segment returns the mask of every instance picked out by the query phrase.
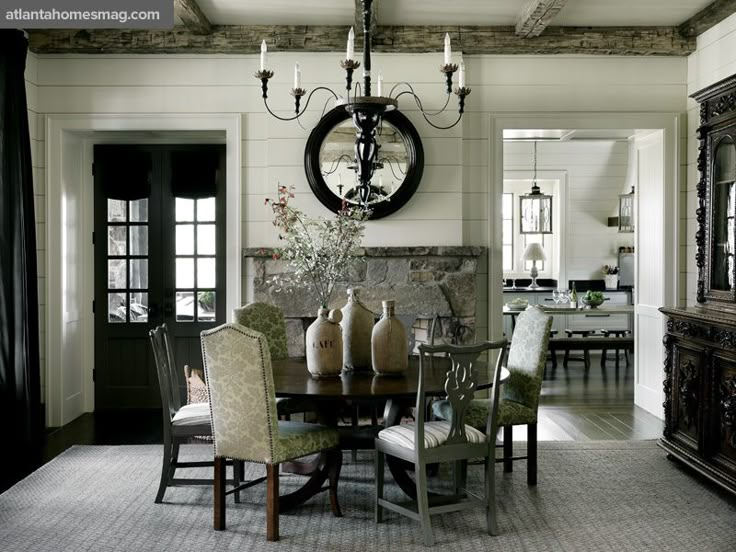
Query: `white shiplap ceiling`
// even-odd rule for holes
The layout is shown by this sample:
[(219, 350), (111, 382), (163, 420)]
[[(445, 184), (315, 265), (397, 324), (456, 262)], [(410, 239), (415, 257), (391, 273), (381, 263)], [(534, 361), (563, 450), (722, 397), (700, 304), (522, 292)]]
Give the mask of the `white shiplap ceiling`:
[[(238, 25), (276, 24), (281, 25), (330, 25), (351, 24), (354, 20), (354, 0), (197, 0), (203, 11), (213, 24)], [(391, 25), (514, 25), (520, 12), (528, 0), (378, 0), (378, 24)], [(567, 4), (553, 21), (552, 25), (579, 26), (661, 26), (679, 25), (710, 4), (713, 0), (568, 0)]]

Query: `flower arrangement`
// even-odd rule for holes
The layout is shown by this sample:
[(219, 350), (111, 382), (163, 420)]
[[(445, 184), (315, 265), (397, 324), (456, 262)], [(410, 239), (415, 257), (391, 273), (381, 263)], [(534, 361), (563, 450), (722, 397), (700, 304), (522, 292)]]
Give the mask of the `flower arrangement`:
[(606, 275), (617, 275), (619, 272), (619, 268), (618, 266), (614, 266), (604, 265), (602, 269), (603, 274)]
[(270, 206), (274, 215), (273, 225), (279, 229), (279, 239), (285, 242), (283, 247), (278, 248), (274, 254), (274, 259), (283, 259), (289, 261), (294, 270), (292, 282), (309, 287), (322, 307), (327, 308), (334, 292), (336, 282), (346, 279), (350, 266), (350, 260), (360, 254), (359, 249), (365, 226), (363, 211), (348, 206), (347, 202), (343, 202), (342, 209), (331, 219), (320, 218), (314, 219), (308, 218), (303, 212), (288, 203), (294, 198), (294, 187), (279, 186), (276, 200), (266, 199), (265, 204)]

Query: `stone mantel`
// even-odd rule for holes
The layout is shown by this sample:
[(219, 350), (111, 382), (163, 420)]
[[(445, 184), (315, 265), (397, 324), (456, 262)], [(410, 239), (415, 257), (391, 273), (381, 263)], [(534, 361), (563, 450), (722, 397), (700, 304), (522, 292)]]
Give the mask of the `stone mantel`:
[[(330, 308), (341, 308), (346, 302), (347, 287), (361, 288), (361, 301), (377, 315), (381, 312), (381, 301), (387, 299), (396, 300), (396, 313), (418, 319), (413, 328), (413, 334), (418, 341), (425, 337), (431, 322), (436, 316), (441, 320), (437, 337), (453, 337), (465, 342), (472, 342), (475, 338), (478, 292), (478, 274), (486, 272), (484, 255), (487, 248), (480, 246), (407, 246), (403, 247), (367, 247), (362, 249), (349, 268), (346, 280), (337, 284)], [(243, 258), (250, 264), (246, 272), (252, 283), (252, 300), (278, 305), (283, 311), (287, 324), (290, 355), (303, 354), (304, 330), (317, 314), (317, 304), (309, 289), (290, 282), (291, 267), (287, 261), (274, 257), (275, 249), (268, 247), (243, 249)]]
[[(359, 254), (368, 257), (421, 257), (428, 256), (451, 257), (478, 257), (485, 253), (486, 248), (482, 246), (404, 246), (400, 247), (367, 247), (359, 249)], [(272, 248), (260, 247), (262, 248), (243, 248), (243, 257), (248, 258), (268, 258), (272, 257), (276, 249)]]

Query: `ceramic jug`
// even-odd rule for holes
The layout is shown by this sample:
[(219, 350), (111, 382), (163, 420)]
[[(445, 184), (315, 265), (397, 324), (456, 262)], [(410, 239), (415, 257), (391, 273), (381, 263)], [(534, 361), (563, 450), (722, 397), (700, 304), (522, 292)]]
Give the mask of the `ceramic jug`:
[(341, 310), (343, 317), (341, 322), (343, 342), (343, 361), (344, 369), (348, 371), (371, 371), (371, 338), (375, 317), (373, 313), (359, 300), (359, 289), (347, 289), (348, 302)]
[(342, 331), (339, 323), (343, 317), (340, 310), (330, 310), (326, 308), (319, 308), (317, 319), (308, 327), (306, 334), (306, 345), (307, 367), (313, 377), (339, 376), (342, 370), (343, 362), (343, 354)]
[(408, 368), (408, 345), (407, 332), (403, 324), (395, 315), (395, 301), (382, 301), (383, 315), (373, 328), (371, 341), (372, 357), (372, 366), (375, 373), (379, 375), (402, 375)]

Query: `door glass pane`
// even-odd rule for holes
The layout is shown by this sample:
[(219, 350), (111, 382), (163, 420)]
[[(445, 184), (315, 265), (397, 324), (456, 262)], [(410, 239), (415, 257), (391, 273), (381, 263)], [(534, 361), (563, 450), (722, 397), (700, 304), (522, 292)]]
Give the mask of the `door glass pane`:
[(721, 141), (718, 146), (715, 156), (714, 171), (714, 183), (727, 182), (731, 182), (736, 180), (736, 146), (730, 137), (726, 136)]
[(212, 288), (216, 287), (215, 258), (201, 258), (197, 260), (197, 283), (199, 288)]
[(216, 293), (213, 291), (198, 292), (198, 321), (215, 321), (215, 299)]
[(126, 322), (125, 293), (108, 293), (108, 321), (112, 323), (121, 323)]
[(139, 226), (130, 226), (130, 255), (148, 255), (148, 225), (143, 225)]
[(144, 289), (148, 288), (148, 259), (130, 259), (130, 289)]
[(175, 200), (175, 220), (178, 222), (194, 221), (194, 199), (178, 198), (178, 196)]
[(108, 259), (108, 288), (115, 289), (124, 289), (127, 287), (126, 282), (127, 261), (124, 259)]
[(108, 255), (115, 256), (122, 255), (126, 255), (127, 249), (126, 238), (127, 240), (127, 227), (123, 226), (108, 226)]
[(176, 292), (176, 321), (194, 321), (194, 292)]
[(131, 200), (129, 205), (130, 211), (130, 222), (148, 222), (148, 214), (149, 202), (148, 198), (138, 200), (132, 201)]
[(197, 221), (215, 221), (215, 197), (200, 199), (197, 202)]
[(187, 224), (181, 225), (182, 224), (176, 226), (176, 255), (185, 255), (194, 254), (194, 225)]
[(510, 245), (503, 245), (503, 271), (509, 271), (513, 270), (513, 247)]
[(215, 228), (215, 224), (200, 224), (197, 228), (197, 255), (214, 255), (216, 251)]
[(107, 199), (108, 209), (108, 213), (107, 222), (126, 222), (126, 213), (127, 201), (122, 200)]
[(130, 294), (130, 322), (148, 322), (148, 292), (134, 292)]
[(194, 259), (190, 258), (176, 258), (176, 288), (194, 288)]

